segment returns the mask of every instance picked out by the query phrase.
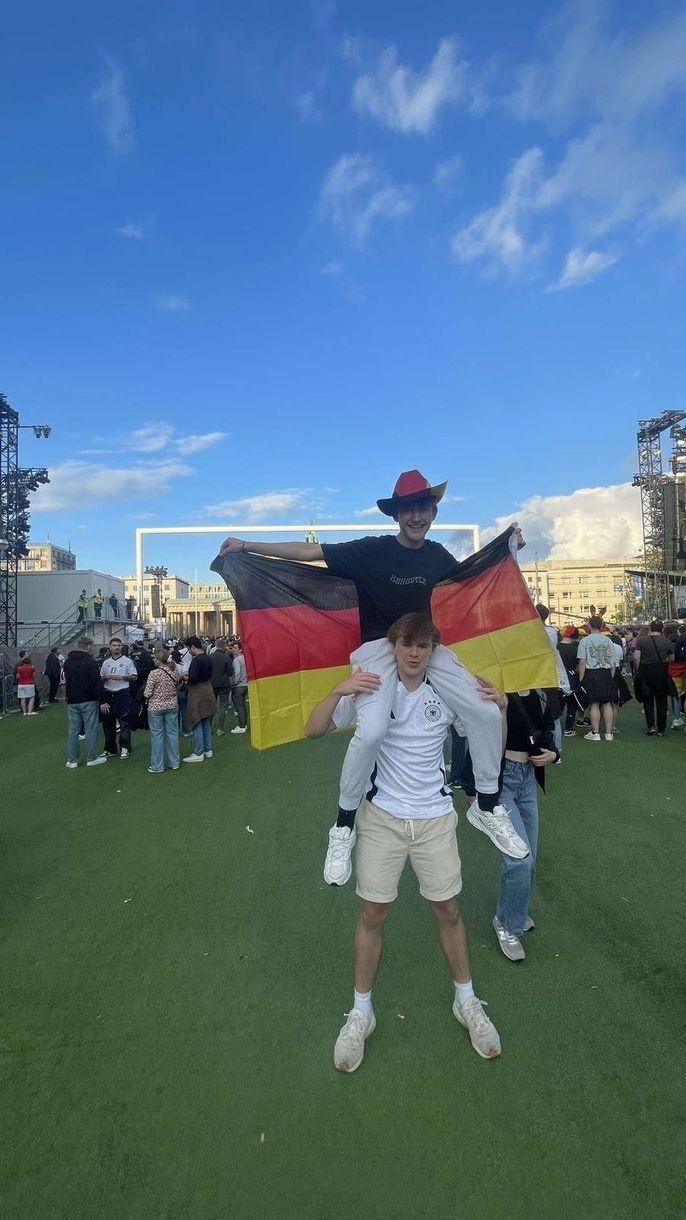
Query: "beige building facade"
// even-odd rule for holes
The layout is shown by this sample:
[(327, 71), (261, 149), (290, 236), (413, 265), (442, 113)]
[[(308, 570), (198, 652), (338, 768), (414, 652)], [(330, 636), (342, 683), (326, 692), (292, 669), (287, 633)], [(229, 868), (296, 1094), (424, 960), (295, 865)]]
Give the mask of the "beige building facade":
[[(176, 575), (171, 575), (157, 582), (152, 576), (145, 576), (143, 583), (143, 605), (140, 609), (140, 617), (148, 621), (152, 621), (163, 617), (163, 609), (169, 601), (183, 600), (189, 597), (190, 583), (186, 580)], [(125, 578), (126, 599), (133, 598), (137, 606), (138, 596), (137, 582), (135, 576), (130, 576)]]
[(559, 627), (584, 620), (591, 614), (591, 604), (596, 607), (607, 606), (605, 619), (631, 620), (633, 607), (632, 584), (628, 571), (641, 565), (637, 558), (624, 559), (588, 560), (565, 559), (520, 563), (521, 570), (534, 602), (542, 602), (550, 608), (552, 624)]
[(185, 637), (189, 635), (226, 636), (238, 632), (235, 602), (224, 583), (218, 584), (190, 584), (188, 597), (181, 599), (170, 599), (166, 604), (166, 616), (167, 632), (168, 636)]
[(55, 571), (76, 571), (76, 555), (71, 549), (57, 546), (51, 542), (28, 544), (26, 556), (18, 560), (18, 571), (34, 571), (38, 572)]

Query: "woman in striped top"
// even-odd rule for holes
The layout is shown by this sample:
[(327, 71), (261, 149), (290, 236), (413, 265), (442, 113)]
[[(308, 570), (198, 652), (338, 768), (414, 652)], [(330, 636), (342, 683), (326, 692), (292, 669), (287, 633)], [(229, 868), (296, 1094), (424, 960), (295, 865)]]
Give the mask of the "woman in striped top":
[(176, 665), (169, 660), (169, 651), (162, 646), (157, 646), (154, 653), (155, 667), (148, 676), (144, 692), (148, 705), (148, 717), (151, 746), (151, 761), (147, 771), (151, 773), (159, 773), (164, 771), (164, 750), (166, 745), (168, 766), (173, 770), (179, 769), (180, 761), (178, 719), (178, 702), (177, 691), (179, 679)]

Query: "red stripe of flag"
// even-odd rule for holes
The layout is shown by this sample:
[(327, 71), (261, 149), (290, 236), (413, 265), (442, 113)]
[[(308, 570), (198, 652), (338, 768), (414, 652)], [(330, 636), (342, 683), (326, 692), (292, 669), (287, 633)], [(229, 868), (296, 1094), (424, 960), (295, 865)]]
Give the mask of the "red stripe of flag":
[(534, 619), (537, 615), (515, 559), (509, 555), (492, 567), (472, 578), (436, 587), (432, 597), (432, 615), (440, 631), (444, 645), (453, 644)]
[(359, 647), (360, 639), (359, 615), (357, 608), (325, 612), (311, 607), (294, 605), (282, 608), (239, 611), (239, 621), (241, 636), (246, 656), (248, 675), (251, 680), (302, 671), (348, 665), (351, 651)]

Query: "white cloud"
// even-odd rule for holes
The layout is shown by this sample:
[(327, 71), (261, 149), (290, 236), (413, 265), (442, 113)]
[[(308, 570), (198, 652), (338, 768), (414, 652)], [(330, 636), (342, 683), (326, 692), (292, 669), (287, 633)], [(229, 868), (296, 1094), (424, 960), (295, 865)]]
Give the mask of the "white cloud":
[(215, 446), (225, 439), (229, 434), (225, 432), (208, 432), (210, 433), (184, 436), (179, 437), (174, 441), (174, 445), (180, 453), (189, 455), (194, 454)]
[(374, 505), (361, 510), (354, 510), (353, 515), (357, 517), (369, 517), (376, 516), (383, 517), (377, 505)]
[(543, 38), (544, 57), (526, 63), (520, 70), (517, 86), (507, 101), (514, 114), (523, 120), (540, 119), (558, 126), (588, 116), (623, 122), (654, 113), (676, 94), (686, 92), (686, 11), (681, 4), (665, 17), (651, 20), (654, 10), (648, 5), (641, 10), (649, 20), (635, 32), (609, 33), (610, 4), (592, 1), (588, 3), (566, 3), (545, 28)]
[(437, 164), (433, 176), (433, 184), (445, 195), (449, 197), (455, 194), (459, 180), (463, 172), (464, 165), (463, 158), (458, 154)]
[(375, 226), (405, 216), (413, 209), (416, 196), (412, 187), (394, 185), (385, 170), (372, 156), (356, 153), (340, 158), (328, 171), (320, 194), (320, 210), (331, 222), (338, 233), (359, 247), (365, 244)]
[(320, 270), (320, 274), (325, 277), (337, 277), (341, 275), (343, 271), (343, 263), (339, 260), (331, 260), (324, 265)]
[(128, 222), (125, 224), (115, 228), (115, 233), (118, 235), (130, 240), (142, 240), (145, 236), (145, 230), (143, 225)]
[(201, 434), (182, 435), (173, 425), (166, 423), (150, 423), (142, 426), (122, 438), (122, 447), (136, 452), (145, 453), (159, 452), (164, 449), (173, 449), (184, 455), (189, 455), (206, 450), (218, 444), (230, 434), (216, 431)]
[(169, 445), (174, 437), (176, 430), (173, 425), (161, 423), (151, 423), (134, 430), (122, 439), (124, 447), (138, 452), (155, 452), (165, 448)]
[(619, 256), (605, 252), (591, 251), (586, 251), (580, 247), (576, 247), (568, 252), (563, 270), (558, 280), (549, 285), (549, 291), (562, 291), (588, 284), (604, 271), (617, 262)]
[(522, 562), (530, 562), (537, 551), (541, 559), (587, 559), (626, 558), (635, 556), (642, 546), (640, 491), (629, 483), (610, 486), (578, 489), (566, 495), (552, 496), (531, 496), (516, 507), (511, 514), (499, 517), (492, 526), (481, 533), (484, 542), (495, 536), (514, 520), (519, 522), (527, 543), (526, 549), (520, 553)]
[(166, 312), (170, 312), (174, 313), (185, 312), (190, 309), (190, 301), (184, 296), (176, 294), (159, 293), (154, 295), (153, 301), (157, 309)]
[(207, 506), (201, 511), (204, 515), (232, 520), (236, 518), (245, 518), (250, 522), (263, 520), (267, 517), (278, 516), (295, 511), (312, 511), (311, 493), (305, 489), (292, 489), (284, 491), (275, 491), (235, 500), (228, 500)]
[(295, 97), (294, 104), (296, 109), (302, 122), (306, 123), (315, 124), (321, 122), (323, 116), (314, 90), (310, 89), (306, 89)]
[(526, 229), (526, 219), (540, 188), (543, 169), (543, 155), (539, 148), (531, 148), (519, 157), (507, 174), (502, 198), (497, 205), (479, 212), (452, 239), (452, 252), (460, 263), (483, 261), (489, 274), (496, 274), (503, 271), (513, 278), (536, 266), (547, 243), (530, 241)]
[(136, 144), (133, 120), (122, 68), (115, 61), (108, 60), (109, 73), (91, 96), (91, 103), (97, 111), (101, 128), (113, 152), (119, 155), (125, 155), (133, 150)]
[(355, 109), (361, 113), (368, 113), (385, 126), (401, 132), (427, 134), (432, 128), (440, 110), (445, 104), (461, 100), (466, 94), (466, 64), (458, 59), (456, 40), (444, 39), (424, 72), (418, 72), (398, 62), (397, 48), (388, 47), (380, 54), (375, 71), (359, 76), (354, 82), (352, 98)]
[(191, 467), (179, 460), (165, 459), (155, 462), (139, 463), (126, 467), (109, 467), (81, 461), (69, 461), (50, 467), (50, 484), (40, 487), (32, 497), (31, 513), (56, 512), (106, 505), (111, 506), (130, 502), (133, 498), (154, 497), (169, 493), (173, 480), (194, 474)]

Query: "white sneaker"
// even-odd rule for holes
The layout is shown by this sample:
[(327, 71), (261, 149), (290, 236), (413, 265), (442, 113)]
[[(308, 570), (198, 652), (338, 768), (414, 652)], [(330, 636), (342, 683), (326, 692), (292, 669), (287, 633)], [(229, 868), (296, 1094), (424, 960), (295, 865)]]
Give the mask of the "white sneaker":
[(247, 727), (236, 726), (231, 730), (231, 734), (242, 734), (247, 731)]
[(600, 733), (593, 733), (591, 730), (584, 735), (584, 739), (591, 741), (598, 742), (601, 740)]
[(101, 765), (107, 762), (107, 758), (105, 755), (101, 755), (94, 759), (87, 762), (87, 767), (93, 767), (91, 766)]
[(511, 961), (520, 961), (525, 959), (525, 951), (520, 941), (517, 936), (504, 927), (497, 917), (493, 918), (493, 926), (497, 934), (499, 945), (504, 955)]
[(369, 1018), (359, 1009), (353, 1008), (348, 1015), (346, 1023), (341, 1029), (334, 1048), (334, 1065), (338, 1071), (354, 1072), (363, 1061), (365, 1042), (374, 1030), (376, 1025), (375, 1016), (373, 1012)]
[(605, 739), (607, 741), (612, 742), (614, 739), (614, 735), (613, 733), (607, 734), (606, 732)]
[(216, 734), (219, 738), (220, 737), (224, 735), (224, 730), (222, 729), (218, 729), (216, 730)]
[(120, 754), (120, 758), (123, 759), (127, 759), (129, 756), (130, 752), (129, 750), (125, 748), (121, 748)]
[(535, 929), (535, 923), (532, 918), (528, 915), (524, 923), (523, 932), (526, 932)]
[(478, 807), (478, 798), (469, 808), (466, 815), (469, 822), (488, 836), (491, 840), (504, 854), (516, 859), (522, 859), (529, 855), (529, 848), (523, 839), (517, 834), (505, 806), (497, 805), (492, 813), (483, 811)]
[(84, 741), (85, 739), (85, 734), (79, 734), (78, 737), (79, 741)]
[(191, 753), (191, 754), (182, 759), (183, 763), (200, 763), (204, 762), (204, 755), (202, 754)]
[(356, 839), (356, 831), (347, 827), (339, 827), (335, 825), (329, 830), (329, 841), (325, 861), (323, 874), (325, 882), (330, 885), (339, 886), (346, 884), (350, 878), (352, 870), (351, 855)]
[(67, 761), (66, 766), (66, 767), (70, 769), (74, 769), (78, 767), (78, 763), (77, 762), (73, 762)]
[(453, 1013), (457, 1020), (468, 1029), (472, 1046), (481, 1057), (488, 1059), (498, 1057), (501, 1052), (501, 1045), (499, 1036), (495, 1027), (484, 1011), (483, 1003), (477, 997), (471, 996), (462, 1007), (456, 998), (453, 1004)]
[(678, 729), (684, 727), (684, 720), (681, 718), (675, 718), (672, 723), (671, 728), (674, 729)]
[(204, 752), (204, 758), (208, 759), (213, 757), (213, 750), (209, 750)]

